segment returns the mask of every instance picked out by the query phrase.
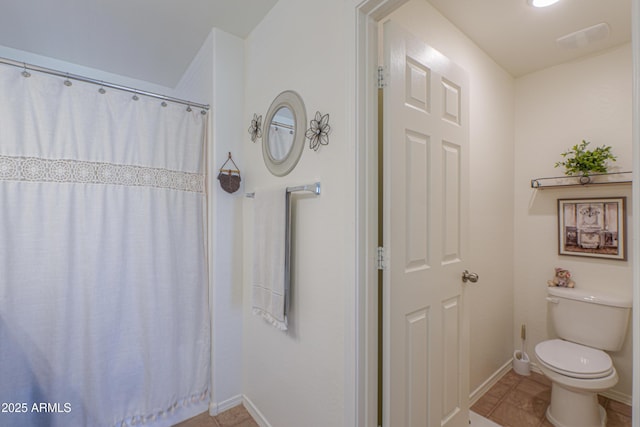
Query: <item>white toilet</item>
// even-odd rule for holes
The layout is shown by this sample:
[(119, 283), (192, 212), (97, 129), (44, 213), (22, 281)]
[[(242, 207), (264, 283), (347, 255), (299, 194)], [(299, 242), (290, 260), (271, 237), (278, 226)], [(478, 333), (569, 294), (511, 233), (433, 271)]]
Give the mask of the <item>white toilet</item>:
[(551, 401), (546, 413), (547, 420), (557, 427), (604, 427), (606, 423), (606, 412), (598, 403), (597, 394), (613, 387), (618, 381), (618, 376), (609, 355), (602, 350), (617, 351), (621, 349), (625, 338), (633, 300), (611, 295), (572, 288), (549, 287), (547, 300), (550, 319), (556, 332), (560, 339), (547, 340), (536, 345), (535, 352), (539, 368), (552, 382)]

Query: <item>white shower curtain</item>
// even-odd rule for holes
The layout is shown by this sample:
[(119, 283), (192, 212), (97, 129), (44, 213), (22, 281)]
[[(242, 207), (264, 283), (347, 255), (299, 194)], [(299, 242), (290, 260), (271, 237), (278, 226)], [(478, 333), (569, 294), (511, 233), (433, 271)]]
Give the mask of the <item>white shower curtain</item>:
[(206, 116), (178, 104), (160, 105), (160, 101), (140, 96), (136, 102), (129, 93), (112, 90), (100, 94), (98, 86), (74, 81), (72, 86), (63, 85), (64, 79), (35, 72), (26, 79), (18, 68), (0, 65), (0, 405), (0, 426), (166, 426), (207, 409), (209, 393), (209, 321), (203, 209), (205, 204), (203, 158)]

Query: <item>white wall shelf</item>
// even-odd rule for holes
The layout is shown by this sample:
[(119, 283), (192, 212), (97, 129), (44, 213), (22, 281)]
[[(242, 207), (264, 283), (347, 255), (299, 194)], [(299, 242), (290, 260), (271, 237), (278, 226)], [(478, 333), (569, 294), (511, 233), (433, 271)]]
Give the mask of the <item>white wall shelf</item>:
[(587, 177), (581, 176), (571, 176), (553, 177), (537, 178), (531, 180), (531, 188), (538, 189), (565, 187), (587, 186), (598, 185), (631, 184), (632, 180), (632, 172), (620, 172), (616, 173), (592, 174)]

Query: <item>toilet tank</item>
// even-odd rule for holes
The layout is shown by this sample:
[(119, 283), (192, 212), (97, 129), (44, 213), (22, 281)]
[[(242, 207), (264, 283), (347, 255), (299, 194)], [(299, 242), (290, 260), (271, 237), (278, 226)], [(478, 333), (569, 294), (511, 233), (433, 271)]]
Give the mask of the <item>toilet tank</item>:
[(551, 321), (558, 336), (565, 340), (608, 351), (617, 351), (621, 349), (625, 338), (632, 305), (631, 297), (627, 298), (616, 295), (609, 295), (605, 293), (572, 288), (554, 287), (548, 287), (548, 307)]

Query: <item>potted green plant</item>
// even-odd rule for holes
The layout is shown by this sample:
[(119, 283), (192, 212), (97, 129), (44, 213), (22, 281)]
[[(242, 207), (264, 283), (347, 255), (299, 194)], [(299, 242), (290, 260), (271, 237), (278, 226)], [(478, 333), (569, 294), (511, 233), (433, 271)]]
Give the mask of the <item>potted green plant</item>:
[(593, 150), (588, 150), (587, 148), (590, 142), (583, 140), (581, 144), (576, 144), (570, 149), (560, 154), (566, 160), (556, 162), (555, 167), (565, 166), (565, 174), (570, 176), (579, 175), (581, 184), (590, 182), (589, 174), (596, 173), (607, 173), (608, 167), (607, 161), (616, 161), (616, 157), (611, 152), (612, 146), (604, 146), (598, 147)]

